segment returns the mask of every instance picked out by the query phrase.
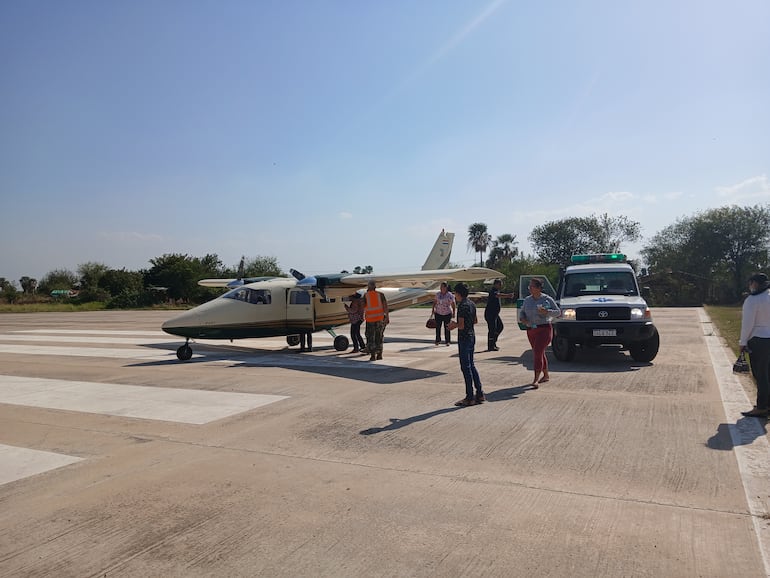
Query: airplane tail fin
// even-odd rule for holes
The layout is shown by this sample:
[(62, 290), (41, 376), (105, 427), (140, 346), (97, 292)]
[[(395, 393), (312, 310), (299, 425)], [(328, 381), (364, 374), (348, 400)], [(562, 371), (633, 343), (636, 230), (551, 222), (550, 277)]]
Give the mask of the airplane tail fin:
[(443, 269), (448, 266), (455, 234), (446, 232), (442, 229), (421, 270), (430, 270)]

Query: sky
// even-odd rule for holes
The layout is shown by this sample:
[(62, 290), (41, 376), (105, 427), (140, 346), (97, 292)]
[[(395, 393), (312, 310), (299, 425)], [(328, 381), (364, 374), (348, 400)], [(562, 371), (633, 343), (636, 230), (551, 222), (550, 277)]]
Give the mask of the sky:
[(451, 263), (472, 265), (475, 255), (467, 246), (468, 226), (485, 222), (491, 235), (514, 234), (520, 252), (533, 253), (527, 237), (535, 226), (574, 216), (624, 216), (641, 224), (643, 241), (623, 248), (634, 258), (643, 244), (670, 224), (710, 208), (770, 202), (770, 3), (765, 0), (605, 0), (524, 2), (512, 0), (130, 0), (5, 0), (0, 8), (0, 277), (15, 281), (93, 262), (138, 271), (163, 254), (218, 255), (225, 265), (235, 267), (242, 255), (275, 257), (281, 269), (326, 274), (368, 265), (383, 273), (419, 269), (441, 229), (457, 233)]

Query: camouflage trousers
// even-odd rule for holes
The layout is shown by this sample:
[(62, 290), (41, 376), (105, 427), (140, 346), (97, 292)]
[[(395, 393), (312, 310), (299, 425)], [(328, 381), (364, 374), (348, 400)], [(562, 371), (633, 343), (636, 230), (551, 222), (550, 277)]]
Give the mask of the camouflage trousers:
[(384, 333), (386, 325), (385, 321), (383, 319), (382, 321), (366, 322), (366, 327), (365, 331), (367, 344), (367, 351), (371, 354), (381, 354), (383, 350)]

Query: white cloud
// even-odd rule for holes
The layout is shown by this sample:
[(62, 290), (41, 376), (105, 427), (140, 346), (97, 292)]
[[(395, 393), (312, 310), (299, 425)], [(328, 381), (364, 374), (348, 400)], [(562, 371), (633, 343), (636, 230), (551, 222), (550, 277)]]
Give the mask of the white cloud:
[(716, 187), (715, 189), (718, 195), (733, 201), (762, 198), (763, 197), (770, 197), (770, 181), (766, 175), (762, 174), (745, 180), (739, 183), (729, 186)]
[(339, 218), (342, 219), (352, 219), (353, 217), (352, 213), (345, 211), (343, 211), (339, 213)]

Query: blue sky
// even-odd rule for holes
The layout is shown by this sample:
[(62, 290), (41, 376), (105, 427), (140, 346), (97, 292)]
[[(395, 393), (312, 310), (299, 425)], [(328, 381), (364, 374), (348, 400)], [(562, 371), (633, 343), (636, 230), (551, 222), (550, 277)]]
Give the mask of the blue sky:
[(218, 254), (226, 265), (236, 265), (241, 255), (277, 257), (280, 267), (318, 273), (369, 265), (382, 272), (419, 268), (442, 227), (457, 233), (452, 262), (471, 264), (475, 255), (466, 248), (467, 229), (472, 222), (486, 222), (491, 235), (515, 234), (521, 251), (531, 253), (527, 238), (534, 226), (566, 217), (606, 213), (639, 221), (646, 240), (677, 219), (713, 207), (770, 202), (770, 4), (764, 0), (531, 2), (430, 0), (205, 1), (201, 0), (65, 1), (8, 0), (0, 4), (0, 276), (14, 280), (94, 261), (116, 268), (141, 269), (163, 253)]

